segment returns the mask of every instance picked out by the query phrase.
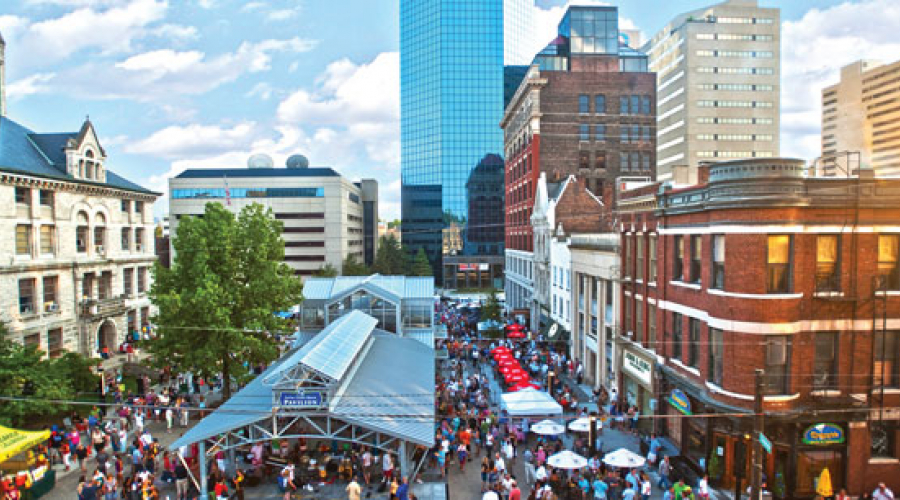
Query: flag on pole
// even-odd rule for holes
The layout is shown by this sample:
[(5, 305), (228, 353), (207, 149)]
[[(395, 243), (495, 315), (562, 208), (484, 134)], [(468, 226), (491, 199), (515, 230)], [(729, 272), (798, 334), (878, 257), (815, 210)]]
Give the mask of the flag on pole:
[(230, 191), (227, 182), (227, 176), (223, 176), (224, 187), (225, 191), (225, 197), (226, 205), (230, 207)]

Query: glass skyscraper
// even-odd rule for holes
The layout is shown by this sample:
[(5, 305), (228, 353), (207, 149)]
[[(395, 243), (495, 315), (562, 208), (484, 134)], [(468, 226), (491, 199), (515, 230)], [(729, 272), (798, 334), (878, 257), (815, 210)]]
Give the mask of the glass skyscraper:
[[(411, 251), (424, 248), (439, 280), (443, 271), (444, 256), (462, 256), (472, 252), (499, 256), (502, 265), (503, 239), (496, 245), (466, 245), (467, 225), (470, 218), (467, 185), (475, 168), (490, 154), (502, 158), (503, 136), (499, 124), (504, 112), (504, 64), (527, 64), (533, 56), (532, 49), (534, 0), (401, 0), (401, 123), (402, 241)], [(502, 182), (496, 189), (502, 192)]]

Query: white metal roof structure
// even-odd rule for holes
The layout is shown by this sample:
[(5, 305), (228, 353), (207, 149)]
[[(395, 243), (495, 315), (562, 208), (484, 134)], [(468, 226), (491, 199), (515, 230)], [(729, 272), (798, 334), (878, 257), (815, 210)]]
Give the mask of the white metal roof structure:
[(331, 278), (323, 278), (311, 277), (304, 280), (303, 296), (305, 301), (329, 301), (342, 297), (359, 289), (368, 289), (374, 293), (388, 295), (396, 301), (404, 299), (434, 299), (434, 277), (385, 276), (378, 274), (367, 276), (343, 276)]
[[(192, 443), (210, 440), (216, 445), (211, 448), (228, 449), (270, 439), (300, 437), (358, 443), (384, 450), (399, 451), (404, 462), (406, 443), (427, 446), (433, 445), (435, 422), (434, 395), (434, 350), (414, 339), (401, 337), (375, 329), (377, 320), (359, 311), (353, 311), (335, 321), (303, 347), (289, 352), (169, 447), (173, 450)], [(285, 391), (293, 397), (311, 392), (316, 396), (312, 404), (285, 404)]]
[(505, 393), (501, 395), (501, 409), (506, 411), (511, 416), (541, 416), (562, 415), (563, 411), (562, 407), (547, 393), (531, 388), (527, 388), (517, 392)]

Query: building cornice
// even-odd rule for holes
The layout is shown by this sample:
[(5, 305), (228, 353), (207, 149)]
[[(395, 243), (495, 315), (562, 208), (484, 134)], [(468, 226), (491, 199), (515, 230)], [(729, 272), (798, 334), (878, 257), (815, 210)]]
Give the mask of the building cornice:
[(0, 185), (9, 185), (52, 190), (104, 197), (137, 199), (141, 201), (154, 202), (162, 193), (136, 191), (123, 188), (66, 179), (54, 179), (54, 178), (21, 173), (5, 172), (0, 172)]

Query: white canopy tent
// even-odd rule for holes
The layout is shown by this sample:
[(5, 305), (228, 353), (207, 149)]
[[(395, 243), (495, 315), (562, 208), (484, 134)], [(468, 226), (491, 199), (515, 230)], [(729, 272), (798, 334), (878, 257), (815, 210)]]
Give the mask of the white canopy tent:
[(505, 393), (501, 395), (501, 409), (506, 411), (511, 416), (539, 416), (562, 415), (563, 411), (562, 407), (547, 393), (531, 388), (527, 388), (517, 392)]

